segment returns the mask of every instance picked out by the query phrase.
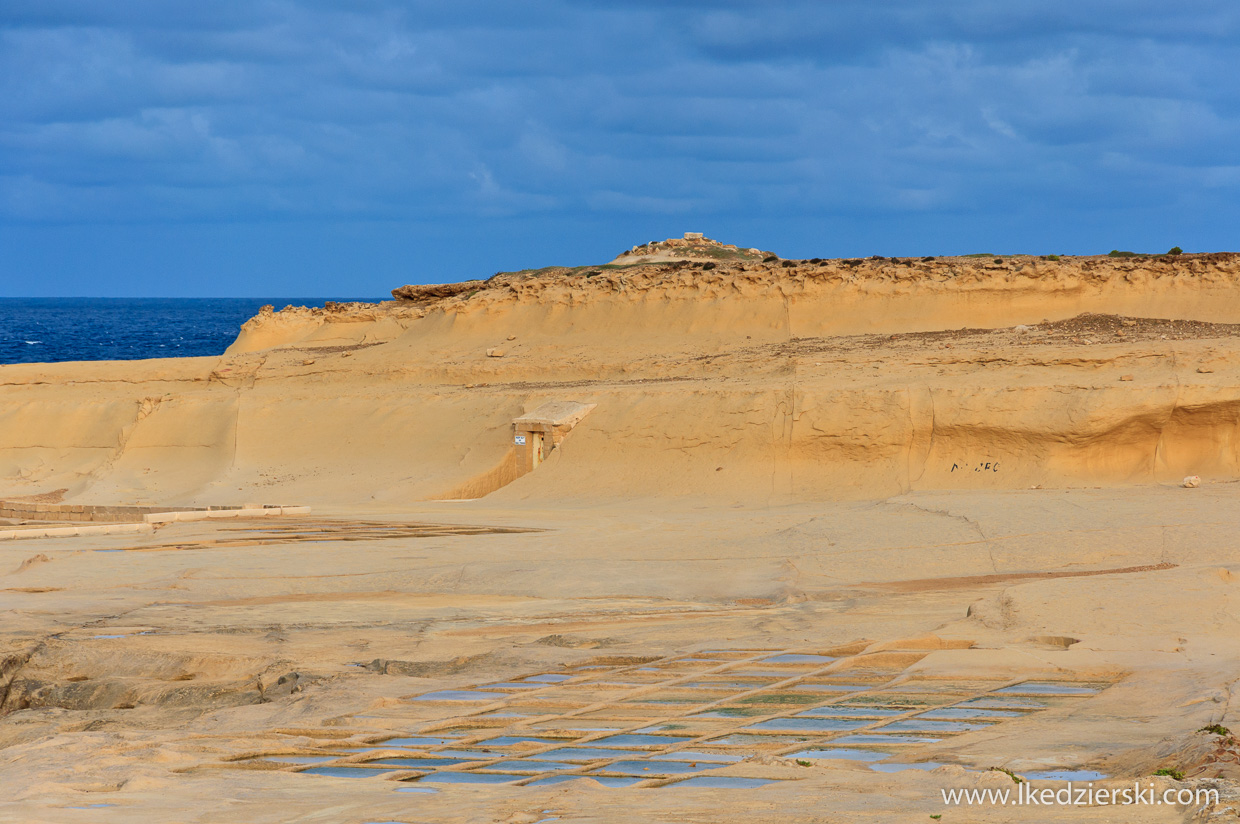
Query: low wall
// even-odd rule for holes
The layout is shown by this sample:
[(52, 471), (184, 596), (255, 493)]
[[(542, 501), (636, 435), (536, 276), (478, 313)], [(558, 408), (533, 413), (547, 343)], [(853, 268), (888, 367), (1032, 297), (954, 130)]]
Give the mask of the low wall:
[(141, 523), (149, 520), (148, 516), (173, 513), (250, 512), (258, 510), (261, 515), (266, 510), (280, 510), (276, 514), (306, 514), (282, 511), (295, 508), (266, 505), (193, 507), (179, 506), (115, 506), (37, 503), (0, 500), (0, 518), (22, 520), (84, 522), (129, 523)]

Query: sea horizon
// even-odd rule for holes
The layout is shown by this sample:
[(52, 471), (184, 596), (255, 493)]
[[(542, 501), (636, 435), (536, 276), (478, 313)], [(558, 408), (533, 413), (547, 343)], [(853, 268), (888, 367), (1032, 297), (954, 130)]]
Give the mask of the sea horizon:
[(86, 361), (141, 360), (154, 358), (219, 356), (235, 339), (242, 324), (265, 306), (322, 306), (327, 302), (377, 301), (383, 298), (316, 296), (287, 297), (80, 297), (0, 297), (0, 365)]

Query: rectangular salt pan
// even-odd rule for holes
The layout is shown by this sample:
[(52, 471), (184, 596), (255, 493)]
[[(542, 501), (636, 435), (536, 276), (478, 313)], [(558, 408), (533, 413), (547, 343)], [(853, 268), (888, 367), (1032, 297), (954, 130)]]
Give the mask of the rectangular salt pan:
[(540, 757), (562, 760), (583, 762), (624, 757), (633, 755), (631, 751), (626, 750), (583, 747), (571, 747), (552, 750), (540, 753)]
[(886, 745), (924, 743), (933, 743), (941, 741), (940, 737), (919, 736), (891, 734), (887, 735), (877, 734), (854, 734), (832, 740), (837, 744), (873, 744)]
[(705, 742), (708, 746), (757, 746), (781, 743), (794, 743), (811, 741), (815, 737), (811, 734), (801, 735), (770, 735), (748, 734), (732, 734)]
[(407, 769), (436, 769), (453, 766), (461, 763), (465, 763), (471, 759), (449, 758), (391, 758), (364, 762), (368, 764), (402, 768)]
[(538, 760), (525, 760), (515, 759), (500, 762), (478, 768), (480, 769), (511, 772), (530, 772), (534, 773), (553, 772), (580, 768), (580, 764), (574, 764), (562, 762)]
[(982, 722), (921, 720), (919, 717), (905, 720), (892, 722), (881, 729), (897, 732), (965, 732), (989, 728), (992, 724)]
[(876, 718), (887, 717), (905, 714), (908, 710), (877, 707), (867, 707), (832, 705), (815, 708), (798, 713), (797, 717), (861, 717)]
[(629, 787), (646, 779), (615, 776), (603, 776), (565, 775), (563, 776), (551, 776), (531, 782), (527, 786), (546, 786), (579, 780), (587, 780), (595, 782), (605, 787), (616, 788)]
[(300, 771), (300, 774), (332, 777), (353, 778), (376, 777), (386, 774), (391, 771), (355, 767), (314, 767)]
[(696, 764), (680, 761), (662, 761), (658, 762), (648, 761), (632, 760), (616, 762), (600, 768), (599, 772), (652, 777), (699, 772), (706, 769), (718, 769), (729, 765), (718, 763), (700, 763)]
[(375, 749), (388, 748), (434, 746), (456, 743), (453, 739), (444, 737), (415, 736), (389, 739), (379, 742), (366, 748), (352, 748), (344, 751), (351, 752), (361, 752)]
[(1027, 682), (998, 690), (993, 694), (1003, 694), (1058, 695), (1094, 695), (1101, 691), (1097, 688), (1076, 686), (1057, 682)]
[(829, 656), (810, 654), (783, 654), (768, 658), (762, 659), (761, 663), (769, 664), (774, 663), (828, 663), (838, 659)]
[(961, 703), (959, 707), (969, 707), (1003, 709), (1031, 711), (1044, 709), (1051, 705), (1032, 698), (1012, 697), (999, 699), (991, 698), (978, 698)]
[(418, 779), (422, 782), (440, 783), (483, 784), (505, 784), (521, 780), (527, 776), (508, 774), (465, 773), (460, 772), (439, 772)]
[(994, 710), (965, 707), (961, 706), (931, 710), (915, 717), (921, 719), (951, 720), (968, 719), (996, 719), (1025, 717), (1026, 713), (1010, 710)]
[(691, 739), (687, 737), (665, 736), (634, 734), (620, 734), (622, 735), (611, 736), (591, 742), (601, 746), (630, 747), (658, 746), (671, 745)]
[(754, 730), (789, 731), (807, 731), (811, 732), (851, 730), (866, 726), (871, 722), (863, 720), (846, 719), (812, 718), (801, 719), (795, 718), (777, 718), (757, 723), (744, 728)]

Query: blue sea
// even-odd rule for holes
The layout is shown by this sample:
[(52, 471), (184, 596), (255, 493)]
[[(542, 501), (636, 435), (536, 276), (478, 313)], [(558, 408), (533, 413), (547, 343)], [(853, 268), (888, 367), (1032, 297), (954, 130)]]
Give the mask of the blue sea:
[(0, 298), (0, 364), (72, 361), (119, 360), (220, 355), (234, 341), (242, 324), (269, 303), (279, 309), (287, 305), (322, 306), (326, 301), (377, 300), (372, 298), (108, 299), (100, 298)]

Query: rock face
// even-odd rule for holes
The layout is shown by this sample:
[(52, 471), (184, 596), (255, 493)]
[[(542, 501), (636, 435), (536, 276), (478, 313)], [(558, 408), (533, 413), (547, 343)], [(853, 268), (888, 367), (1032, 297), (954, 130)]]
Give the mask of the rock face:
[(479, 280), (471, 280), (458, 283), (442, 284), (406, 285), (391, 291), (394, 298), (401, 301), (420, 302), (427, 302), (478, 290), (485, 286), (485, 281)]

